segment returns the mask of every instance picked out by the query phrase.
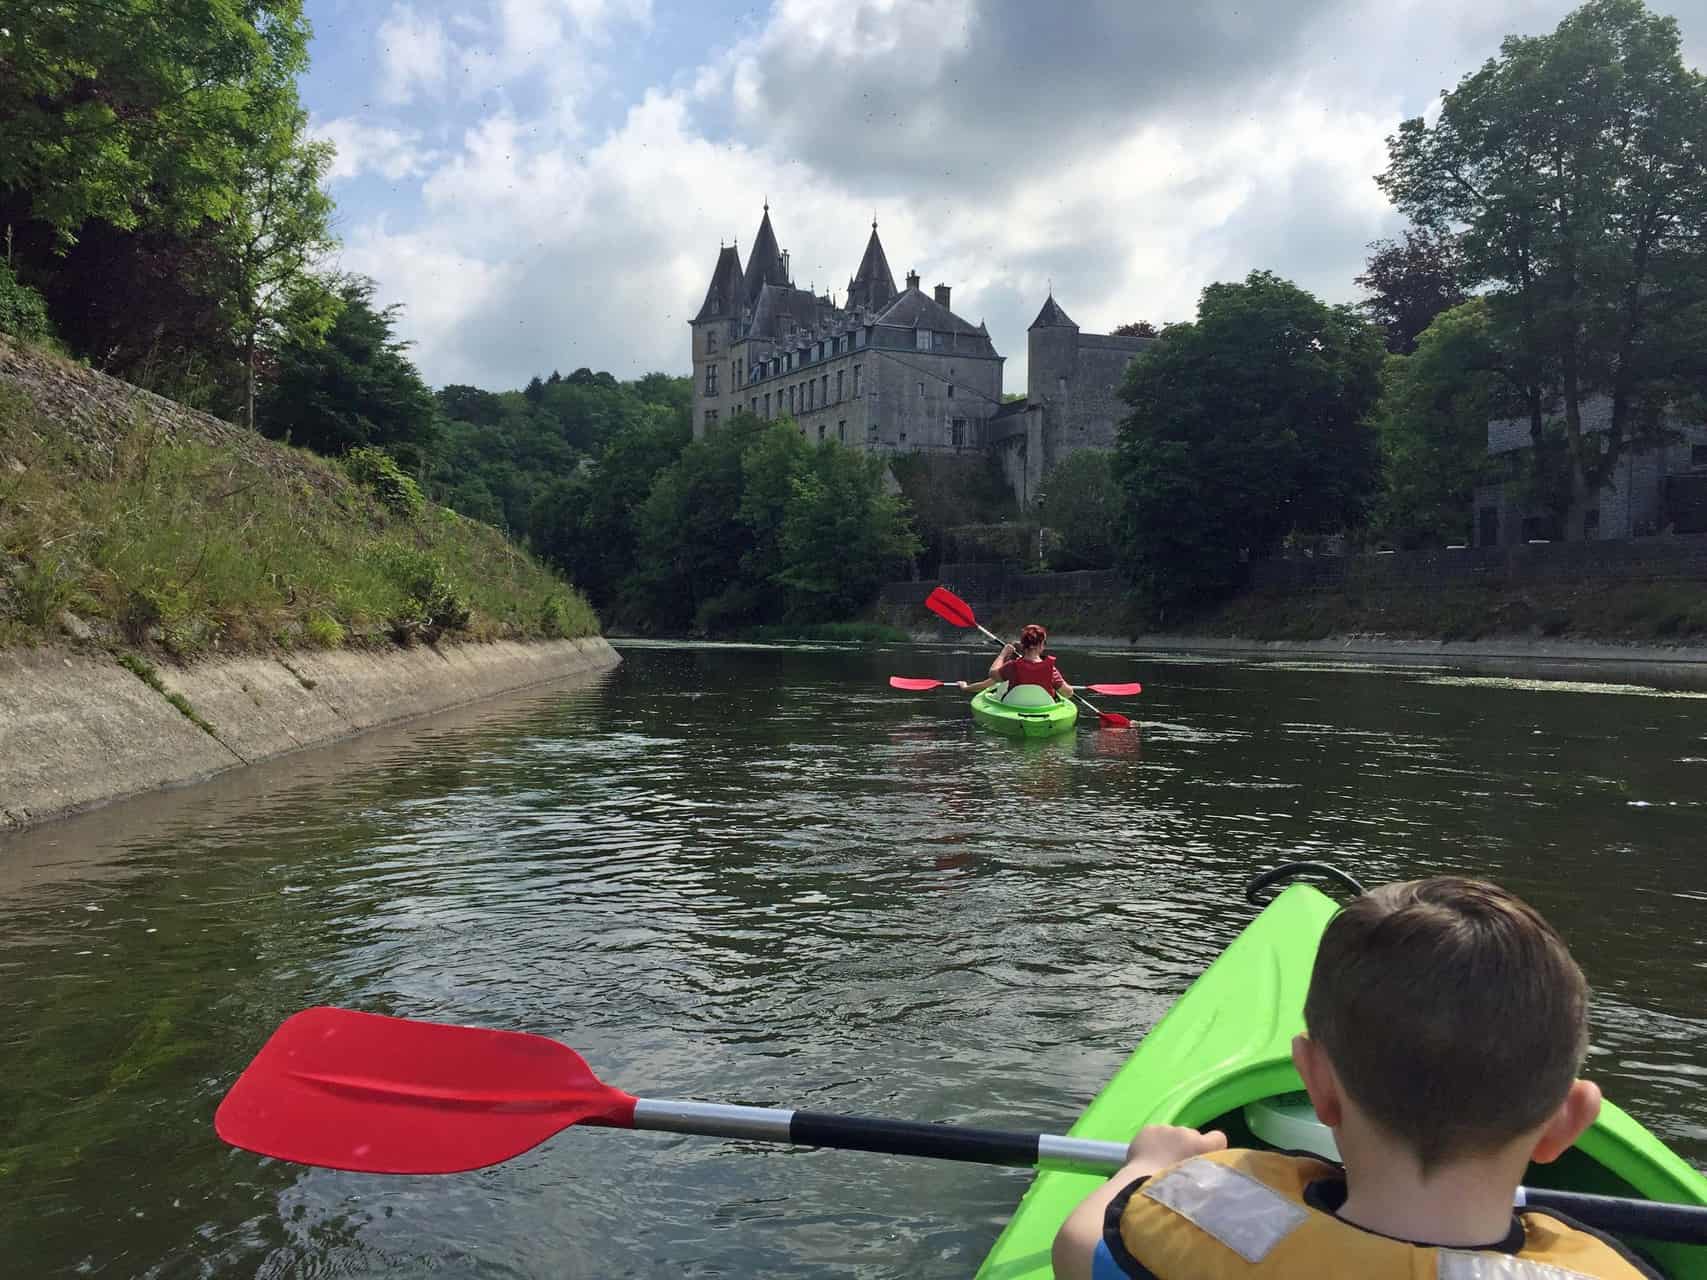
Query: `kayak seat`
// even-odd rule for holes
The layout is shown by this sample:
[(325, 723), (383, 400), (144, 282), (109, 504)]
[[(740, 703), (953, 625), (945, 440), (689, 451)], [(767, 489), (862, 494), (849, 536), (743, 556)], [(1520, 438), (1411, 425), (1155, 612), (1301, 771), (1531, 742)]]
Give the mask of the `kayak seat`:
[(991, 695), (1005, 705), (1017, 707), (1046, 707), (1055, 705), (1056, 700), (1047, 690), (1035, 685), (1021, 685), (1010, 688), (1006, 682), (1000, 682), (991, 688)]

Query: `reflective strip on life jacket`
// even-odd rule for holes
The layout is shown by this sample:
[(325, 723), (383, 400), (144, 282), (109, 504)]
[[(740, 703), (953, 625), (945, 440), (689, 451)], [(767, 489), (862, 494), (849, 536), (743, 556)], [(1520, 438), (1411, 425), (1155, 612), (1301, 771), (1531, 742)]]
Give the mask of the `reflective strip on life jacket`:
[(1175, 1167), (1145, 1183), (1140, 1194), (1171, 1209), (1251, 1263), (1261, 1262), (1276, 1244), (1307, 1221), (1308, 1210), (1258, 1180), (1226, 1165), (1193, 1160)]

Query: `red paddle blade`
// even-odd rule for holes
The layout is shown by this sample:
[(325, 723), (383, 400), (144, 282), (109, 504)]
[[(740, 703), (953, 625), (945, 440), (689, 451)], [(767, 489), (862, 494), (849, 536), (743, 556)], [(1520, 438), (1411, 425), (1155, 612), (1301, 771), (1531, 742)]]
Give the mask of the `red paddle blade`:
[(925, 602), (926, 608), (957, 627), (970, 628), (977, 625), (974, 613), (970, 606), (962, 599), (942, 586), (938, 586), (930, 593)]
[(542, 1036), (414, 1021), (321, 1006), (293, 1015), (278, 1028), (223, 1100), (215, 1116), (215, 1130), (227, 1143), (275, 1158), (336, 1169), (393, 1174), (452, 1173), (489, 1166), (518, 1155), (577, 1122), (631, 1128), (636, 1098), (600, 1082), (577, 1052)]
[(1101, 684), (1092, 684), (1085, 686), (1093, 692), (1108, 696), (1135, 696), (1141, 693), (1143, 687), (1139, 682), (1131, 683)]
[(891, 676), (888, 684), (897, 689), (911, 691), (925, 691), (941, 687), (945, 682), (940, 680), (932, 679)]
[(1114, 713), (1102, 713), (1098, 713), (1100, 727), (1111, 729), (1131, 728), (1131, 722), (1127, 717)]

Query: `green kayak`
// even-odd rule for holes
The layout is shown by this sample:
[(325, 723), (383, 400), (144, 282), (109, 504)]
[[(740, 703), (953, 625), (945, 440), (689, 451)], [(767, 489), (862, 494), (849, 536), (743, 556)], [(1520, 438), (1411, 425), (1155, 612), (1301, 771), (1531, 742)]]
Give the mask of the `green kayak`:
[[(1309, 1146), (1309, 1129), (1331, 1139), (1331, 1133), (1315, 1122), (1290, 1059), (1290, 1039), (1302, 1029), (1302, 1009), (1317, 943), (1337, 904), (1313, 886), (1295, 883), (1280, 893), (1182, 995), (1079, 1117), (1071, 1136), (1126, 1142), (1140, 1126), (1159, 1123), (1223, 1129), (1234, 1146), (1301, 1149)], [(1609, 1102), (1573, 1150), (1551, 1165), (1532, 1165), (1525, 1183), (1534, 1186), (1707, 1206), (1707, 1180), (1629, 1115)], [(977, 1273), (986, 1280), (1050, 1280), (1050, 1244), (1069, 1211), (1101, 1183), (1100, 1176), (1043, 1167)], [(1626, 1241), (1652, 1258), (1673, 1280), (1707, 1280), (1707, 1246), (1668, 1244), (1633, 1237)]]
[(984, 727), (1006, 736), (1024, 738), (1045, 738), (1072, 731), (1078, 718), (1077, 704), (1069, 698), (1057, 700), (1046, 690), (1034, 685), (1020, 685), (1011, 690), (1004, 681), (977, 693), (971, 701), (971, 709), (975, 720)]

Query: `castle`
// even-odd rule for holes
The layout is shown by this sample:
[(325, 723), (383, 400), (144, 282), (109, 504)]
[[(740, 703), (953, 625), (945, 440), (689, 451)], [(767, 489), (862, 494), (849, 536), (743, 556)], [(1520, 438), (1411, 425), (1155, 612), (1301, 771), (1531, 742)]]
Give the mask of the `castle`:
[(1026, 399), (1003, 402), (1003, 361), (982, 321), (976, 327), (952, 311), (950, 285), (939, 283), (926, 296), (915, 271), (898, 290), (874, 223), (860, 264), (849, 281), (843, 302), (795, 286), (773, 229), (767, 205), (744, 270), (736, 246), (722, 247), (702, 306), (691, 322), (695, 439), (738, 410), (769, 419), (791, 417), (808, 439), (893, 454), (915, 451), (938, 454), (995, 453), (1020, 504), (1034, 503), (1049, 469), (1074, 450), (1111, 448), (1124, 408), (1117, 395), (1126, 364), (1154, 339), (1083, 333), (1050, 294), (1028, 332), (1028, 385)]

